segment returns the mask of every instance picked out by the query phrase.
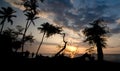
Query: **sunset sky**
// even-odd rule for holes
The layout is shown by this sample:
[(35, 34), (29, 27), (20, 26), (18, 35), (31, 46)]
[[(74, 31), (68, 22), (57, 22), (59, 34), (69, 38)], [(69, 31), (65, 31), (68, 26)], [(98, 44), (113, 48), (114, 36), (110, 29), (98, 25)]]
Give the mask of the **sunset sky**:
[[(103, 18), (107, 24), (110, 28), (110, 36), (108, 39), (106, 48), (104, 49), (103, 50), (105, 54), (120, 54), (120, 0), (46, 0), (42, 3), (38, 3), (39, 7), (37, 8), (39, 11), (39, 15), (38, 15), (40, 18), (36, 20), (35, 21), (36, 25), (31, 25), (27, 32), (28, 34), (32, 33), (34, 35), (34, 39), (36, 39), (36, 41), (31, 45), (26, 45), (25, 49), (27, 49), (31, 51), (32, 52), (36, 52), (39, 44), (41, 40), (43, 33), (39, 33), (41, 32), (37, 30), (38, 25), (39, 26), (43, 23), (48, 22), (52, 24), (62, 26), (64, 31), (62, 32), (66, 33), (66, 37), (65, 38), (67, 42), (68, 40), (68, 45), (76, 47), (78, 52), (76, 53), (85, 53), (85, 51), (89, 46), (88, 44), (83, 42), (84, 38), (84, 37), (81, 32), (82, 29), (89, 23), (99, 18)], [(13, 18), (14, 22), (12, 26), (13, 27), (17, 26), (15, 25), (20, 25), (24, 27), (26, 23), (26, 17), (25, 17), (23, 12), (24, 8), (21, 6), (15, 5), (14, 2), (16, 2), (20, 3), (22, 1), (20, 0), (0, 0), (0, 7), (6, 7), (10, 6), (14, 8), (17, 12), (17, 14), (16, 12), (17, 18)], [(43, 54), (48, 53), (56, 53), (60, 50), (59, 49), (58, 45), (63, 45), (62, 36), (58, 34), (59, 35), (54, 35), (49, 38), (45, 38), (44, 41), (43, 45), (41, 47), (39, 52)], [(6, 27), (11, 27), (9, 23), (6, 22)], [(76, 50), (73, 48), (71, 49), (67, 49), (70, 50)]]

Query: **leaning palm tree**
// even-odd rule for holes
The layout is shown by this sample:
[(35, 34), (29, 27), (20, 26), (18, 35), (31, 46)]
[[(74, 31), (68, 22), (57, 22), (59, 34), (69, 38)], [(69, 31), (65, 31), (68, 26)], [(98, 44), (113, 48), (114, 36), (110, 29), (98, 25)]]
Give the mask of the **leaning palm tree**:
[(40, 32), (43, 33), (42, 39), (37, 50), (36, 55), (38, 55), (38, 53), (43, 42), (43, 40), (45, 36), (45, 34), (47, 38), (55, 34), (59, 34), (62, 30), (62, 28), (57, 26), (54, 26), (50, 24), (47, 22), (42, 24), (41, 23), (41, 27), (38, 27), (38, 30), (42, 31)]
[(59, 52), (55, 54), (55, 57), (59, 55), (60, 55), (61, 52), (66, 48), (67, 42), (66, 40), (65, 42), (65, 33), (59, 33), (64, 36), (63, 37), (64, 46)]
[(96, 20), (92, 23), (90, 23), (90, 26), (85, 28), (83, 31), (83, 33), (86, 37), (85, 42), (87, 42), (94, 47), (95, 45), (97, 48), (97, 55), (98, 61), (102, 61), (103, 59), (103, 53), (102, 48), (106, 46), (106, 41), (105, 43), (107, 34), (109, 32), (107, 28), (108, 28), (106, 24), (101, 22), (105, 22), (101, 19), (97, 19), (99, 20)]
[(15, 17), (17, 16), (12, 14), (16, 12), (17, 11), (14, 11), (11, 7), (7, 7), (7, 8), (2, 7), (1, 9), (3, 10), (0, 10), (0, 17), (2, 20), (0, 24), (1, 25), (2, 25), (0, 32), (0, 35), (2, 33), (4, 25), (6, 20), (11, 23), (11, 26), (13, 24), (13, 20), (10, 18)]

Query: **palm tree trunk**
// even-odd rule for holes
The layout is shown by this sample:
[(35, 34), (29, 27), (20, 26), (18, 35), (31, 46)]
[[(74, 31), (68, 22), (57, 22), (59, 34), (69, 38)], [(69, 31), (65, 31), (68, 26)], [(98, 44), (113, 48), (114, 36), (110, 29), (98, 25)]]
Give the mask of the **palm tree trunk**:
[(4, 25), (5, 19), (3, 19), (2, 23), (1, 21), (2, 26), (0, 31), (0, 35), (2, 33)]
[(42, 39), (37, 50), (36, 55), (38, 55), (38, 53), (43, 42), (43, 40), (45, 35), (45, 31), (42, 38)]
[(55, 53), (55, 57), (59, 55), (66, 47), (67, 42), (63, 42), (65, 43), (63, 48), (56, 54)]
[(17, 49), (14, 51), (17, 52), (19, 50)]
[(25, 30), (23, 34), (22, 41), (22, 46), (21, 44), (22, 49), (22, 53), (24, 51), (24, 47), (25, 41), (24, 41), (27, 30), (29, 27), (28, 28), (29, 21), (29, 19), (26, 24)]
[(97, 57), (98, 61), (103, 61), (103, 54), (102, 47), (99, 45), (97, 45)]
[(66, 47), (67, 42), (65, 40), (65, 33), (61, 33), (62, 36), (63, 34), (63, 42), (65, 43), (63, 48), (56, 54), (55, 53), (55, 57), (59, 55)]

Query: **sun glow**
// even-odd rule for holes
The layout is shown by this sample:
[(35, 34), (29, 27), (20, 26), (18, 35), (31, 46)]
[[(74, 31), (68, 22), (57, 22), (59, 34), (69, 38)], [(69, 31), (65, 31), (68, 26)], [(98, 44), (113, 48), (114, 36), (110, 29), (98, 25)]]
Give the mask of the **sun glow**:
[(67, 46), (67, 50), (73, 52), (77, 50), (77, 48), (73, 46)]
[(76, 53), (77, 53), (77, 47), (73, 46), (67, 46), (66, 51), (69, 55), (71, 57), (69, 58), (74, 58)]

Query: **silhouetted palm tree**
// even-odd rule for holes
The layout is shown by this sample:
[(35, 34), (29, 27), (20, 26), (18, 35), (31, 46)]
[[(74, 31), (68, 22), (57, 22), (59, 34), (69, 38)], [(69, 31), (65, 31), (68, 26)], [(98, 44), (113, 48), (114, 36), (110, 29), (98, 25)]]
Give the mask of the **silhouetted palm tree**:
[(38, 7), (37, 4), (37, 0), (25, 0), (23, 4), (23, 5), (25, 8), (24, 12), (30, 11), (36, 13), (37, 13), (36, 8)]
[(13, 15), (13, 13), (17, 12), (15, 11), (10, 7), (5, 8), (3, 7), (2, 7), (1, 9), (3, 10), (0, 10), (0, 15), (1, 13), (0, 17), (2, 20), (0, 24), (1, 25), (2, 25), (0, 32), (0, 35), (2, 33), (4, 25), (6, 20), (11, 23), (11, 26), (13, 24), (13, 20), (10, 18), (15, 17), (17, 16)]
[(108, 28), (106, 24), (101, 22), (103, 22), (103, 20), (101, 19), (97, 19), (99, 20), (96, 20), (92, 23), (90, 23), (90, 26), (85, 28), (83, 31), (83, 32), (86, 37), (85, 42), (88, 42), (90, 45), (98, 47), (97, 48), (97, 56), (99, 57), (97, 57), (99, 61), (102, 61), (103, 59), (103, 53), (102, 48), (106, 46), (106, 41), (105, 43), (106, 39), (106, 34), (109, 32), (107, 28)]
[(25, 37), (25, 42), (28, 42), (33, 43), (34, 41), (33, 36), (34, 35), (30, 34), (26, 36)]
[(35, 25), (34, 20), (39, 18), (40, 17), (36, 17), (37, 13), (36, 8), (38, 7), (37, 4), (37, 0), (26, 0), (24, 1), (23, 2), (23, 6), (26, 8), (24, 9), (26, 10), (22, 11), (26, 13), (24, 15), (28, 18), (26, 19), (27, 21), (23, 35), (22, 42), (22, 47), (21, 45), (22, 49), (22, 53), (24, 49), (22, 48), (24, 48), (25, 40), (26, 33), (28, 29), (32, 22), (33, 25)]
[(36, 55), (38, 55), (38, 53), (42, 43), (43, 43), (43, 40), (45, 36), (45, 34), (47, 38), (55, 34), (59, 34), (62, 30), (62, 28), (60, 27), (54, 26), (50, 24), (47, 22), (42, 24), (41, 23), (41, 27), (38, 27), (38, 30), (42, 31), (40, 32), (43, 33), (42, 39), (40, 44), (39, 45), (38, 49), (37, 50)]
[(37, 5), (39, 1), (42, 3), (45, 1), (43, 0), (22, 0), (22, 2), (21, 3), (17, 2), (14, 2), (15, 6), (16, 5), (22, 6), (21, 5), (25, 7), (25, 10), (23, 12), (31, 11), (35, 13), (37, 13), (36, 7), (37, 9), (38, 5)]
[(32, 22), (33, 25), (35, 25), (34, 20), (40, 18), (35, 16), (37, 15), (32, 12), (28, 12), (24, 15), (27, 16), (27, 20), (26, 18), (27, 21), (23, 35), (22, 42), (23, 43), (22, 46), (22, 53), (24, 49), (23, 50), (24, 46), (26, 33), (28, 29)]
[(55, 53), (55, 57), (59, 55), (66, 47), (67, 43), (67, 41), (65, 41), (65, 33), (61, 33), (62, 36), (63, 34), (63, 38), (64, 46), (56, 55)]

